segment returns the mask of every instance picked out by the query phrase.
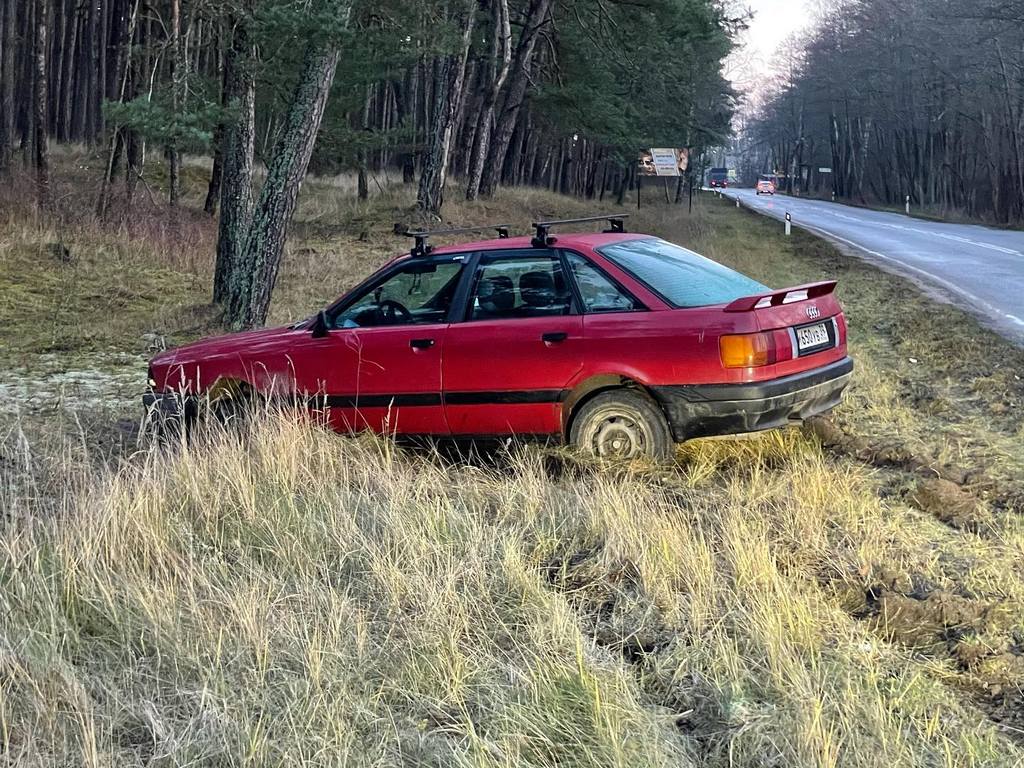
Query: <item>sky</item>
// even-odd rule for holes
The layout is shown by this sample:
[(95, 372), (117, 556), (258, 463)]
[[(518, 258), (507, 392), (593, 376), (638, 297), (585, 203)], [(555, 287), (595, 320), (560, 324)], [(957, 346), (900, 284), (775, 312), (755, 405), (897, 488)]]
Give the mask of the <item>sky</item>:
[(790, 35), (809, 24), (819, 3), (814, 0), (738, 0), (737, 5), (748, 9), (754, 14), (741, 38), (742, 46), (726, 63), (726, 75), (740, 91), (756, 96), (759, 85), (772, 65), (774, 54)]

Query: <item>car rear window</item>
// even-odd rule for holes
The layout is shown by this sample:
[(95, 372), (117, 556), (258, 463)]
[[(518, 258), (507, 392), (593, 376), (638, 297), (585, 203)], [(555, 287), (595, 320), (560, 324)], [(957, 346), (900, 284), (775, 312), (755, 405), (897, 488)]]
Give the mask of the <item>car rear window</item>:
[(689, 250), (657, 238), (646, 238), (620, 242), (598, 248), (598, 252), (631, 274), (672, 305), (679, 308), (698, 307), (730, 302), (738, 298), (768, 291), (768, 287), (739, 273)]

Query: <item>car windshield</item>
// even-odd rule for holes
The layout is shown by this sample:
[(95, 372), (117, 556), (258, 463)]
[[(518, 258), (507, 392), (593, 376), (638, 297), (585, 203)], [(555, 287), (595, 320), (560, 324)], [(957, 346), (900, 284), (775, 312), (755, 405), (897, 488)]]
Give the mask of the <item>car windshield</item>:
[(738, 298), (769, 291), (766, 286), (694, 252), (657, 238), (645, 238), (625, 241), (598, 248), (598, 252), (631, 274), (676, 308), (700, 307), (730, 302)]

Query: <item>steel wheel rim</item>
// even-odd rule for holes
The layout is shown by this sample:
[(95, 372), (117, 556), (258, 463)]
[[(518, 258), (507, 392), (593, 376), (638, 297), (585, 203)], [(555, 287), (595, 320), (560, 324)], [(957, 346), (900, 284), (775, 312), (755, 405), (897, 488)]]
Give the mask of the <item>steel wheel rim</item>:
[(614, 459), (632, 459), (648, 455), (653, 439), (648, 425), (629, 410), (617, 407), (609, 407), (603, 409), (592, 417), (583, 443), (596, 457)]

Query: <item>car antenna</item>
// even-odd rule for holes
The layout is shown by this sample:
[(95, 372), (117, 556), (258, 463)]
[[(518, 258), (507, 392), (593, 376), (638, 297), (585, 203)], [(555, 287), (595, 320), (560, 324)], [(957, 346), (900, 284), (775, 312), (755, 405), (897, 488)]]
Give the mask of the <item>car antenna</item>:
[(570, 219), (538, 221), (531, 223), (535, 230), (535, 234), (531, 242), (534, 247), (545, 248), (556, 242), (554, 238), (550, 236), (550, 229), (555, 226), (584, 223), (599, 221), (609, 221), (609, 228), (602, 231), (606, 233), (625, 233), (624, 220), (630, 215), (623, 213), (610, 214)]
[(508, 239), (511, 225), (505, 224), (474, 227), (454, 228), (435, 230), (410, 230), (405, 232), (406, 236), (414, 238), (414, 244), (409, 254), (414, 257), (425, 257), (433, 251), (433, 246), (427, 241), (430, 237), (462, 234), (489, 231), (496, 231), (499, 239)]

